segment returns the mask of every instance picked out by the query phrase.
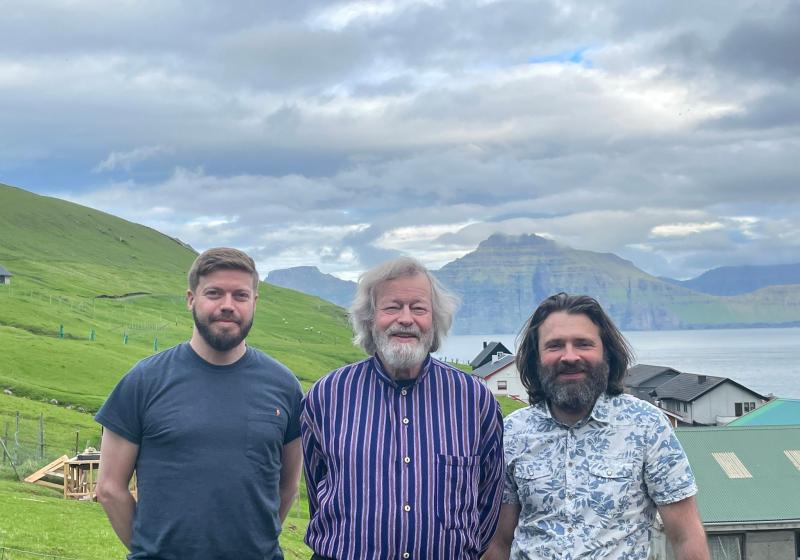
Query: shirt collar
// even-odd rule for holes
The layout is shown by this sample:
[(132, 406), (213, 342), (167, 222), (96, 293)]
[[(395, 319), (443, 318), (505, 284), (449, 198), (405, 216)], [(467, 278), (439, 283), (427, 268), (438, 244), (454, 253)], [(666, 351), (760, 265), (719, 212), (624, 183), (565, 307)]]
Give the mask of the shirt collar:
[[(371, 359), (373, 369), (381, 380), (395, 387), (398, 386), (394, 379), (386, 372), (385, 367), (376, 353)], [(412, 386), (419, 385), (426, 378), (431, 367), (431, 363), (432, 359), (429, 353), (423, 363), (420, 372)]]
[[(595, 403), (592, 410), (587, 418), (583, 419), (572, 427), (575, 428), (582, 426), (591, 419), (605, 424), (612, 423), (611, 398), (604, 391), (598, 398)], [(535, 405), (539, 413), (555, 422), (561, 424), (558, 420), (554, 418), (546, 402), (542, 401)]]

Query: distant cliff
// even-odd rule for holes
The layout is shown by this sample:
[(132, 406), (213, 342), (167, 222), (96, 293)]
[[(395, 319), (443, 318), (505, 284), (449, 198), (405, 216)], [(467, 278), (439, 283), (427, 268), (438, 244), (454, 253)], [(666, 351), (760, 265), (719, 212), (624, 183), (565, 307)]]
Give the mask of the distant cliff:
[(345, 308), (349, 307), (354, 296), (357, 283), (343, 280), (329, 274), (324, 274), (316, 266), (301, 266), (291, 268), (274, 270), (268, 273), (265, 281), (274, 285), (292, 289), (308, 294), (317, 296)]
[(510, 236), (494, 235), (479, 245), (476, 250), (446, 265), (435, 274), (462, 297), (462, 305), (457, 317), (453, 332), (465, 334), (518, 332), (540, 301), (559, 291), (588, 294), (598, 299), (620, 328), (630, 330), (652, 330), (800, 324), (800, 286), (772, 287), (735, 297), (718, 297), (700, 293), (662, 280), (646, 273), (629, 262), (613, 254), (576, 250), (535, 235)]
[(800, 285), (800, 263), (791, 264), (754, 266), (756, 265), (718, 267), (708, 271), (693, 279), (683, 281), (668, 279), (664, 279), (671, 283), (708, 294), (717, 295), (735, 295), (748, 293), (768, 286), (791, 285)]
[[(800, 325), (800, 285), (770, 286), (733, 296), (711, 295), (690, 289), (679, 282), (654, 277), (639, 269), (632, 263), (613, 254), (576, 250), (535, 235), (507, 236), (497, 234), (482, 242), (476, 250), (433, 272), (443, 283), (461, 296), (462, 302), (452, 330), (457, 334), (493, 334), (518, 332), (537, 305), (545, 298), (560, 291), (577, 294), (588, 294), (598, 299), (620, 328), (627, 330), (652, 330)], [(270, 272), (268, 282), (318, 296), (345, 307), (350, 305), (356, 284), (322, 273), (315, 267), (298, 267)]]

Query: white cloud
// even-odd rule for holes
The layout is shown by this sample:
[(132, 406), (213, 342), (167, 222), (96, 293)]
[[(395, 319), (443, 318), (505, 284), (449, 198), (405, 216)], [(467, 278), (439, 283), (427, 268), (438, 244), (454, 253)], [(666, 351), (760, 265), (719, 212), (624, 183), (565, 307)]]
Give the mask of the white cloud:
[(106, 171), (113, 171), (119, 169), (130, 171), (132, 167), (137, 164), (159, 155), (169, 153), (168, 149), (161, 146), (143, 146), (124, 152), (112, 152), (101, 162), (93, 168), (93, 172), (98, 173)]

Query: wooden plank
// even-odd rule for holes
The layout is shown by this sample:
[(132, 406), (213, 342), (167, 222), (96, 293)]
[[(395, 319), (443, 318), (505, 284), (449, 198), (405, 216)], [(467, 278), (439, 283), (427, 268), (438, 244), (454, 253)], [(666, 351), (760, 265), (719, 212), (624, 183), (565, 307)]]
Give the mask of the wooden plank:
[(34, 484), (43, 486), (54, 489), (59, 491), (63, 491), (63, 485), (49, 482), (47, 481), (41, 480), (37, 480), (39, 481), (34, 482)]
[(62, 466), (64, 462), (69, 460), (69, 458), (66, 454), (57, 459), (33, 473), (24, 479), (24, 481), (30, 483), (34, 483), (45, 476), (52, 473), (47, 472), (53, 470)]

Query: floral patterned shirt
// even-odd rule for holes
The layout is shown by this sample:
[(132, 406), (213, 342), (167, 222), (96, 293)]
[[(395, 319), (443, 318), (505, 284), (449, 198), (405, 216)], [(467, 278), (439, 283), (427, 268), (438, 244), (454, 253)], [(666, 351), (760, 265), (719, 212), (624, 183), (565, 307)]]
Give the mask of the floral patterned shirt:
[(520, 504), (521, 510), (511, 550), (511, 559), (596, 559), (633, 560), (646, 559), (657, 506), (673, 503), (694, 495), (697, 489), (687, 458), (665, 415), (651, 404), (626, 394), (611, 397), (603, 394), (598, 399), (590, 416), (571, 427), (554, 420), (546, 404), (539, 404), (516, 411), (506, 418), (504, 439), (506, 471), (503, 503)]

